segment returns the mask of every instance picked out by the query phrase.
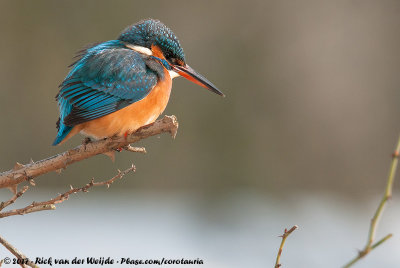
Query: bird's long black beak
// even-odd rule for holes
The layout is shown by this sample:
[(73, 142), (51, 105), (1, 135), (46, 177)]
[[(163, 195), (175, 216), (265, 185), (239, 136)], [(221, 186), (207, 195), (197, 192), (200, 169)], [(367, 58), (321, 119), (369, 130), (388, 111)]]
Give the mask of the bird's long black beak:
[(204, 77), (198, 73), (188, 65), (182, 66), (178, 65), (174, 65), (173, 68), (177, 73), (190, 81), (195, 83), (219, 95), (225, 97), (225, 95), (214, 85), (208, 80)]

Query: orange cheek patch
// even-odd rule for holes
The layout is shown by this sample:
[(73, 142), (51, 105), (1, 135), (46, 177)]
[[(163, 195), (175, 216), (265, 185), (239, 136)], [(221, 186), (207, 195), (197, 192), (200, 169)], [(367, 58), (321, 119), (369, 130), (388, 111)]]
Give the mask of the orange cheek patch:
[(165, 58), (161, 50), (158, 46), (154, 45), (152, 45), (151, 48), (153, 55), (153, 56), (157, 57), (161, 59), (165, 59)]

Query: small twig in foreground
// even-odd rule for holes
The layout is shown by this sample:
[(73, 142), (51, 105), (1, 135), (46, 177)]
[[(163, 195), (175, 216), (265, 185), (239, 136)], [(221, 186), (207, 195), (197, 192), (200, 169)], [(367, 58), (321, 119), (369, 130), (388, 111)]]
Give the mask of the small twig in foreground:
[[(18, 250), (2, 237), (0, 235), (0, 243), (6, 248), (16, 257), (20, 260), (27, 260), (28, 258), (22, 253)], [(26, 265), (30, 267), (37, 268), (39, 267), (31, 261), (29, 259), (28, 263), (24, 264), (20, 264), (21, 267), (26, 267)]]
[(383, 210), (387, 202), (392, 196), (392, 190), (395, 176), (397, 168), (400, 148), (400, 135), (399, 137), (395, 151), (392, 156), (392, 160), (387, 181), (386, 189), (383, 197), (371, 221), (368, 237), (367, 243), (363, 250), (359, 251), (358, 255), (352, 260), (343, 267), (347, 268), (350, 267), (358, 261), (365, 256), (372, 250), (383, 243), (387, 240), (392, 237), (392, 234), (389, 234), (374, 244), (375, 237), (378, 224), (383, 212)]
[(298, 228), (298, 227), (299, 226), (295, 225), (289, 230), (286, 229), (286, 227), (282, 236), (281, 234), (282, 239), (278, 252), (275, 265), (275, 268), (277, 268), (281, 267), (280, 260), (280, 259), (282, 252), (284, 244), (287, 238), (292, 232)]
[(93, 178), (89, 183), (84, 186), (80, 188), (73, 188), (72, 185), (70, 190), (62, 194), (61, 194), (54, 198), (47, 201), (39, 202), (35, 202), (23, 208), (17, 209), (12, 210), (0, 213), (0, 218), (16, 215), (21, 215), (34, 212), (45, 210), (51, 210), (56, 209), (55, 204), (59, 204), (68, 199), (71, 194), (79, 192), (88, 192), (88, 189), (95, 186), (105, 186), (109, 187), (115, 180), (121, 178), (128, 173), (136, 169), (133, 163), (131, 167), (123, 171), (118, 171), (118, 174), (112, 178), (106, 181), (98, 182), (94, 182)]

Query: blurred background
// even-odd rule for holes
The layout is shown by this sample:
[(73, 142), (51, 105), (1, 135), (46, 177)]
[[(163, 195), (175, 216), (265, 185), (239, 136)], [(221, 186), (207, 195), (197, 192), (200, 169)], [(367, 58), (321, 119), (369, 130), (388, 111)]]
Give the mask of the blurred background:
[[(1, 219), (1, 234), (29, 257), (72, 257), (101, 256), (141, 258), (199, 258), (204, 260), (204, 267), (273, 267), (283, 229), (296, 224), (301, 227), (289, 237), (282, 256), (282, 267), (339, 267), (352, 258), (365, 243), (369, 222), (384, 190), (391, 155), (400, 130), (400, 52), (400, 1), (322, 1), (316, 0), (294, 1), (119, 1), (21, 1), (1, 0), (0, 5), (0, 127), (0, 171), (11, 169), (15, 162), (27, 163), (31, 158), (36, 161), (64, 151), (79, 144), (83, 138), (78, 135), (60, 147), (50, 146), (56, 134), (55, 123), (58, 117), (58, 108), (54, 98), (76, 52), (89, 43), (115, 39), (126, 26), (148, 17), (159, 19), (172, 29), (182, 43), (188, 63), (220, 88), (228, 96), (223, 99), (183, 79), (174, 80), (173, 92), (165, 114), (175, 114), (179, 121), (179, 131), (175, 141), (166, 135), (147, 139), (140, 143), (149, 152), (145, 155), (123, 152), (118, 154), (114, 164), (106, 156), (98, 156), (71, 166), (60, 174), (50, 173), (36, 180), (36, 185), (14, 207), (51, 198), (69, 189), (69, 185), (82, 186), (93, 177), (98, 180), (108, 179), (134, 162), (138, 171), (128, 175), (108, 189), (93, 189), (90, 193), (76, 195), (53, 211)], [(400, 236), (399, 189), (398, 184), (378, 231), (378, 238), (392, 231), (395, 236), (359, 263), (357, 267), (400, 266)], [(8, 190), (1, 189), (0, 196), (4, 201), (12, 195)], [(0, 256), (11, 255), (0, 247)]]

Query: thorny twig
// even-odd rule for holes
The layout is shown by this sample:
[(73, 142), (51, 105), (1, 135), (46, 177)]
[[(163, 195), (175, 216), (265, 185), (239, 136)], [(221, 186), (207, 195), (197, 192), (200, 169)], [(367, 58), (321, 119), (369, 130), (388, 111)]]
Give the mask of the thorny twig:
[(14, 203), (16, 200), (17, 199), (23, 195), (29, 188), (28, 186), (24, 186), (20, 191), (15, 194), (12, 198), (7, 201), (3, 202), (0, 203), (0, 211), (4, 209), (6, 207)]
[(287, 230), (286, 227), (282, 236), (281, 234), (282, 239), (278, 252), (275, 265), (275, 268), (281, 268), (280, 259), (282, 252), (284, 244), (287, 238), (292, 232), (298, 228), (297, 224), (296, 226), (295, 224), (291, 229)]
[(376, 232), (378, 225), (379, 221), (382, 216), (383, 210), (387, 202), (392, 196), (392, 190), (395, 176), (397, 168), (400, 150), (400, 135), (395, 150), (392, 156), (392, 160), (387, 181), (385, 192), (372, 219), (371, 220), (367, 243), (364, 248), (360, 251), (357, 256), (344, 266), (346, 268), (350, 267), (366, 255), (375, 248), (383, 243), (392, 237), (392, 233), (387, 235), (378, 241), (374, 244)]
[[(25, 165), (17, 163), (14, 168), (8, 171), (0, 173), (0, 188), (13, 188), (15, 194), (16, 192), (16, 185), (27, 180), (34, 184), (33, 179), (39, 176), (52, 171), (59, 171), (71, 164), (91, 157), (100, 154), (106, 154), (112, 158), (116, 149), (125, 147), (142, 139), (163, 133), (168, 132), (175, 138), (178, 126), (178, 123), (175, 116), (163, 116), (165, 117), (149, 125), (143, 127), (126, 137), (113, 137), (80, 145), (63, 153), (36, 162), (32, 162)], [(127, 147), (130, 152), (132, 147)], [(142, 152), (144, 150), (138, 150)]]
[(56, 209), (55, 204), (59, 204), (68, 199), (71, 194), (79, 192), (88, 192), (89, 188), (97, 186), (105, 186), (109, 187), (115, 180), (121, 178), (128, 173), (135, 170), (135, 165), (134, 167), (133, 163), (131, 167), (123, 171), (118, 171), (118, 174), (112, 178), (106, 181), (98, 182), (94, 182), (93, 177), (90, 182), (84, 186), (80, 188), (73, 188), (72, 185), (70, 190), (62, 194), (61, 194), (54, 198), (47, 201), (38, 202), (34, 202), (31, 204), (23, 208), (17, 209), (12, 210), (0, 213), (0, 218), (16, 215), (21, 215), (34, 212), (45, 210), (52, 210)]
[(146, 154), (147, 152), (145, 148), (146, 147), (133, 147), (130, 145), (128, 145), (123, 148), (123, 149), (130, 152), (137, 152)]
[[(125, 137), (113, 137), (93, 142), (87, 141), (81, 145), (65, 152), (34, 163), (32, 159), (29, 164), (23, 165), (17, 162), (12, 170), (0, 173), (0, 188), (9, 188), (15, 195), (8, 200), (0, 203), (0, 211), (12, 204), (30, 188), (26, 185), (18, 192), (17, 185), (27, 180), (31, 185), (35, 186), (34, 178), (52, 171), (60, 172), (71, 164), (91, 157), (100, 154), (109, 155), (112, 160), (116, 150), (122, 148), (131, 152), (135, 152), (146, 153), (145, 148), (140, 148), (132, 147), (130, 144), (145, 138), (167, 132), (174, 138), (177, 132), (178, 127), (178, 123), (175, 116), (163, 116), (165, 117), (151, 124), (142, 127), (135, 132)], [(45, 210), (52, 210), (56, 208), (55, 205), (68, 199), (71, 194), (79, 192), (87, 192), (89, 188), (96, 186), (105, 186), (109, 187), (116, 179), (122, 178), (125, 174), (136, 170), (133, 164), (131, 167), (123, 171), (118, 171), (117, 175), (107, 181), (97, 182), (93, 179), (87, 184), (80, 188), (73, 188), (72, 185), (70, 190), (50, 200), (41, 202), (35, 202), (23, 208), (0, 212), (0, 218), (16, 215), (20, 215)], [(26, 259), (26, 257), (4, 239), (0, 236), (0, 243), (19, 259)], [(34, 267), (39, 267), (30, 261), (26, 264), (19, 264), (23, 267), (29, 266)], [(4, 261), (0, 260), (0, 267)]]

